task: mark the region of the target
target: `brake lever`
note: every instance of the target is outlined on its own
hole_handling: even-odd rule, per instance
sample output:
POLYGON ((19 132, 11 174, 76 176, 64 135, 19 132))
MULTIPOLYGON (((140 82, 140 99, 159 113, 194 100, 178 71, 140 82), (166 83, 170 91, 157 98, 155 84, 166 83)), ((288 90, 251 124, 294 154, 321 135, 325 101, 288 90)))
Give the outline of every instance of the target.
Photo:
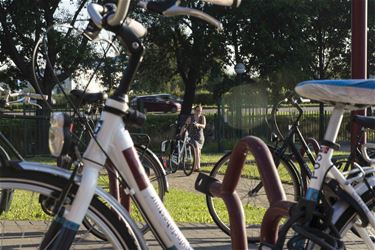
POLYGON ((25 97, 23 97, 14 101, 6 101, 6 106, 10 106, 11 104, 24 103, 25 99, 25 97))
POLYGON ((210 24, 216 27, 217 29, 222 30, 223 28, 222 23, 216 19, 209 15, 199 10, 194 9, 186 7, 183 7, 179 6, 180 1, 171 0, 169 1, 160 2, 150 1, 149 2, 143 1, 139 1, 138 4, 141 7, 152 12, 157 13, 168 17, 186 15, 195 17, 205 21, 210 24))
MULTIPOLYGON (((32 95, 33 97, 32 93, 28 93, 30 94, 27 94, 19 99, 14 101, 6 101, 6 106, 10 106, 12 104, 20 103, 29 104, 33 106, 36 106, 37 108, 42 109, 42 106, 36 103, 31 102, 31 98, 33 98, 29 95, 32 95)), ((17 95, 19 95, 18 92, 17 95)), ((45 96, 44 98, 46 98, 45 96)))
POLYGON ((221 22, 209 15, 201 11, 194 9, 185 7, 177 6, 179 5, 174 5, 162 13, 164 14, 162 15, 169 17, 182 15, 186 15, 195 17, 205 21, 216 27, 219 30, 223 30, 223 26, 221 22))

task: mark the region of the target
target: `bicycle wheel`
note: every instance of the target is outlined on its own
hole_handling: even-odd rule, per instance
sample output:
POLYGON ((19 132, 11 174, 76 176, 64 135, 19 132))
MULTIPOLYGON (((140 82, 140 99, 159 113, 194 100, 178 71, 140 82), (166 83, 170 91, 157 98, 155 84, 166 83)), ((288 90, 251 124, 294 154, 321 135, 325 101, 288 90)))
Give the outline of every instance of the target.
POLYGON ((0 215, 4 212, 8 211, 10 206, 10 204, 12 200, 13 194, 13 190, 9 189, 3 189, 1 190, 0 191, 0 215))
POLYGON ((136 150, 138 154, 142 164, 151 182, 162 201, 163 201, 165 194, 167 190, 167 182, 163 169, 162 165, 158 158, 152 152, 152 151, 141 145, 135 145, 136 150))
POLYGON ((175 147, 172 151, 169 157, 169 166, 171 170, 172 173, 175 173, 177 170, 179 166, 179 156, 177 147, 175 147))
MULTIPOLYGON (((161 164, 157 158, 152 152, 152 151, 141 145, 135 145, 136 149, 146 173, 149 178, 151 183, 155 189, 159 196, 162 201, 163 201, 165 193, 167 189, 167 181, 162 168, 161 164)), ((92 224, 88 217, 83 219, 83 225, 87 228, 91 228, 91 233, 102 240, 106 240, 105 235, 97 228, 92 226, 92 224)), ((141 221, 138 225, 143 234, 149 231, 149 226, 141 221)), ((98 177, 100 178, 100 182, 106 186, 109 185, 109 181, 106 175, 98 177)), ((132 207, 134 208, 130 210, 131 214, 135 213, 135 216, 139 221, 141 216, 136 207, 132 207)), ((105 167, 108 168, 108 166, 105 167)))
MULTIPOLYGON (((4 189, 4 188, 0 186, 0 215, 4 212, 8 210, 13 196, 13 191, 10 189, 4 189)), ((6 161, 9 161, 10 159, 4 148, 1 145, 0 148, 0 170, 4 168, 6 165, 6 161)))
MULTIPOLYGON (((353 237, 357 241, 360 241, 361 239, 358 234, 354 231, 352 231, 354 224, 360 226, 360 220, 354 208, 349 206, 336 221, 335 225, 344 243, 347 241, 353 241, 353 237)), ((362 199, 369 208, 374 214, 375 206, 375 198, 372 190, 368 190, 363 194, 361 196, 362 199)), ((368 233, 371 238, 373 243, 372 248, 375 248, 375 232, 370 223, 367 228, 368 233)), ((358 245, 358 249, 361 248, 360 243, 356 242, 356 245, 358 245)))
MULTIPOLYGON (((245 214, 247 229, 248 242, 256 242, 260 240, 260 227, 262 219, 269 205, 269 203, 264 189, 261 182, 259 173, 254 158, 251 154, 248 154, 236 190, 241 200, 245 214)), ((301 193, 299 182, 299 178, 297 177, 293 163, 282 158, 278 167, 278 172, 288 200, 297 200, 301 193)), ((219 198, 214 198, 207 195, 206 200, 209 212, 214 221, 222 231, 230 236, 229 219, 224 202, 219 198)), ((219 160, 211 171, 210 176, 214 177, 219 180, 222 180, 227 169, 231 153, 228 153, 219 160)))
POLYGON ((190 176, 193 173, 195 164, 195 148, 192 143, 188 143, 185 148, 182 160, 183 168, 183 170, 186 176, 190 176))
MULTIPOLYGON (((0 240, 1 246, 6 249, 11 248, 38 248, 53 218, 51 212, 51 206, 54 202, 55 198, 59 196, 61 191, 67 183, 66 179, 56 176, 34 171, 22 171, 11 168, 3 168, 0 172, 0 187, 14 190, 14 196, 9 210, 0 216, 0 240)), ((142 244, 134 234, 135 230, 133 223, 126 225, 122 222, 114 211, 95 196, 92 201, 86 216, 92 224, 102 232, 108 240, 104 241, 96 237, 90 233, 91 228, 80 227, 72 246, 74 248, 89 248, 101 249, 105 248, 124 249, 139 249, 142 244)), ((68 196, 65 205, 68 209, 73 199, 78 187, 75 184, 68 196)))

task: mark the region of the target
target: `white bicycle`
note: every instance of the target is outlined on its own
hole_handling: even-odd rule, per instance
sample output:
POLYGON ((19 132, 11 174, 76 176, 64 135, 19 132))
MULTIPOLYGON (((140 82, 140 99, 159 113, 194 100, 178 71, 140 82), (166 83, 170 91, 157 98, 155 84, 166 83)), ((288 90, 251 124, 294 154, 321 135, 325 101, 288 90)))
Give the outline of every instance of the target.
MULTIPOLYGON (((261 230, 262 249, 280 249, 284 248, 291 249, 345 249, 344 243, 351 231, 370 249, 375 249, 375 243, 372 231, 375 227, 375 218, 372 210, 375 208, 375 193, 373 189, 375 185, 375 169, 371 166, 361 166, 356 163, 354 168, 346 172, 340 172, 332 162, 333 151, 340 147, 336 142, 337 137, 345 110, 364 108, 375 104, 375 80, 314 80, 302 82, 296 86, 295 91, 300 95, 307 98, 333 104, 334 108, 318 155, 314 165, 314 169, 305 198, 299 200, 297 204, 286 201, 285 197, 279 196, 278 200, 274 200, 263 219, 261 230), (279 231, 277 225, 282 217, 289 217, 279 231), (289 233, 292 228, 295 234, 289 233)), ((375 144, 365 144, 362 148, 362 153, 367 162, 374 164, 375 159, 370 159, 366 153, 368 148, 374 148, 375 144)), ((367 118, 367 123, 375 122, 374 118, 367 118)))
MULTIPOLYGON (((115 33, 129 52, 128 64, 118 87, 112 96, 107 100, 92 138, 82 158, 75 162, 73 171, 25 161, 8 162, 0 170, 0 189, 10 189, 15 191, 11 208, 1 216, 0 243, 3 248, 20 248, 27 247, 45 249, 64 249, 86 247, 101 249, 105 248, 124 249, 148 249, 139 229, 126 210, 110 195, 97 186, 98 176, 106 161, 110 160, 119 172, 119 180, 125 188, 125 192, 130 195, 144 219, 150 227, 156 238, 165 249, 192 249, 167 211, 147 176, 145 170, 142 166, 130 135, 124 123, 144 121, 145 116, 129 108, 127 94, 145 50, 140 39, 147 32, 141 23, 127 17, 130 0, 119 0, 117 7, 112 4, 100 5, 91 3, 88 8, 91 19, 84 35, 94 40, 102 28, 115 33), (86 228, 80 224, 85 217, 90 221, 91 228, 86 228), (104 239, 97 238, 91 232, 94 228, 101 233, 104 239)), ((187 15, 199 18, 221 29, 221 23, 212 17, 198 10, 179 6, 179 0, 169 2, 139 2, 139 5, 148 10, 167 16, 187 15)), ((63 151, 67 127, 63 116, 51 116, 51 139, 56 156, 63 151)), ((222 5, 238 5, 240 0, 209 0, 209 2, 222 5)))
POLYGON ((193 172, 195 163, 196 152, 195 147, 191 141, 187 131, 183 132, 183 138, 177 138, 174 140, 166 140, 161 143, 161 152, 164 153, 169 150, 168 144, 170 148, 169 159, 168 163, 165 170, 169 173, 175 173, 179 169, 183 169, 186 176, 190 176, 193 172))

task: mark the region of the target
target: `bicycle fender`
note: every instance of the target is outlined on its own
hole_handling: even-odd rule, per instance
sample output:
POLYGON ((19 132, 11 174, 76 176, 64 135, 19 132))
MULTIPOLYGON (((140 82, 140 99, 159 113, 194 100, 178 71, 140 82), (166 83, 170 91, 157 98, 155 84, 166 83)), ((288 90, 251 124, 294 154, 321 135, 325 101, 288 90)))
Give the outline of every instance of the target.
MULTIPOLYGON (((138 241, 141 249, 148 249, 147 245, 144 239, 142 234, 133 220, 126 209, 121 206, 116 200, 113 196, 106 192, 100 187, 96 187, 95 194, 101 198, 110 205, 113 210, 120 216, 129 233, 133 235, 138 241)), ((71 171, 53 166, 48 165, 34 162, 22 161, 9 161, 10 167, 17 169, 28 171, 33 171, 40 172, 61 177, 68 180, 71 174, 71 171)), ((80 184, 80 176, 75 176, 74 182, 78 185, 80 184)))
POLYGON ((148 148, 147 148, 142 145, 135 145, 135 147, 140 147, 152 156, 158 164, 159 166, 159 170, 160 170, 163 172, 161 173, 165 181, 163 182, 165 183, 164 187, 167 193, 168 191, 169 193, 169 183, 167 177, 167 175, 164 168, 162 163, 161 163, 159 159, 153 151, 148 148))
MULTIPOLYGON (((342 214, 347 210, 350 205, 348 202, 341 200, 340 200, 334 204, 333 205, 333 210, 334 212, 332 218, 332 223, 335 224, 342 214)), ((359 196, 363 195, 363 194, 369 190, 365 183, 363 182, 360 183, 354 186, 354 188, 359 196)), ((370 176, 372 177, 367 178, 367 180, 369 184, 371 187, 375 187, 375 176, 370 176)))
POLYGON ((340 202, 342 200, 349 204, 353 207, 360 218, 362 223, 362 227, 367 227, 367 226, 369 223, 369 221, 365 212, 362 208, 355 200, 355 199, 341 188, 336 180, 331 180, 327 185, 334 193, 336 195, 340 198, 340 202))

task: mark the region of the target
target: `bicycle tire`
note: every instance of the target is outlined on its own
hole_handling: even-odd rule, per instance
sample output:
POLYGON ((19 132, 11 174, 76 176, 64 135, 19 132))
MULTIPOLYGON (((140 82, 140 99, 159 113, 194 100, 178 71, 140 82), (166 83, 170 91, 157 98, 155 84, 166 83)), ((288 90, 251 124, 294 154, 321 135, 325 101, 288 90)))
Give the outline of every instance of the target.
POLYGON ((182 161, 183 165, 183 170, 186 176, 190 176, 193 173, 195 164, 195 156, 196 154, 194 145, 192 143, 188 143, 185 148, 182 161))
POLYGON ((175 173, 179 167, 179 163, 178 165, 175 161, 174 163, 173 157, 177 157, 178 159, 178 151, 176 146, 172 151, 170 155, 169 156, 169 165, 171 173, 175 173))
MULTIPOLYGON (((158 194, 161 200, 163 201, 165 194, 167 190, 167 181, 163 172, 161 164, 155 155, 149 149, 144 146, 140 145, 134 145, 140 158, 143 167, 144 167, 145 171, 149 178, 151 183, 154 187, 158 194)), ((83 225, 87 228, 91 228, 90 233, 103 240, 106 240, 105 235, 99 230, 91 226, 91 222, 85 217, 83 221, 83 225)), ((143 234, 147 233, 149 230, 149 226, 146 224, 139 223, 139 227, 143 234)))
MULTIPOLYGON (((354 223, 357 215, 355 210, 353 207, 349 206, 338 218, 335 224, 335 226, 340 234, 344 242, 347 236, 346 233, 352 230, 352 223, 354 223)), ((367 204, 370 210, 374 212, 375 206, 375 198, 372 193, 374 191, 370 190, 367 190, 366 192, 361 195, 361 197, 365 204, 367 204)), ((374 231, 369 223, 368 228, 372 231, 372 235, 374 235, 374 231)), ((373 239, 374 244, 373 247, 375 247, 375 243, 373 239)))
MULTIPOLYGON (((0 215, 8 210, 13 196, 13 190, 9 189, 0 189, 0 215)), ((5 150, 1 145, 0 148, 0 171, 4 168, 6 167, 6 162, 11 159, 5 150)))
POLYGON ((167 192, 167 186, 168 186, 166 177, 164 173, 162 164, 155 154, 149 149, 144 146, 140 145, 134 145, 139 156, 143 167, 144 167, 147 174, 150 180, 162 201, 164 200, 165 193, 167 192))
MULTIPOLYGON (((48 215, 40 208, 41 204, 38 199, 42 196, 55 199, 67 183, 67 180, 61 177, 40 172, 34 171, 29 171, 10 168, 4 168, 0 173, 0 186, 14 190, 14 197, 9 211, 0 216, 2 222, 0 238, 1 245, 5 248, 10 247, 22 248, 23 246, 30 247, 38 247, 49 227, 52 217, 48 215), (29 212, 24 211, 23 204, 28 204, 29 212), (31 245, 29 235, 34 239, 31 245), (22 222, 26 219, 33 220, 30 222, 22 222), (12 233, 12 237, 7 237, 8 233, 12 233), (26 233, 32 231, 32 235, 26 233), (25 239, 16 237, 27 237, 25 239), (15 228, 14 224, 18 225, 15 228)), ((74 242, 75 247, 81 243, 87 248, 87 244, 92 244, 96 249, 110 246, 111 248, 122 249, 140 249, 143 244, 136 236, 136 227, 133 222, 125 224, 111 208, 101 201, 99 197, 94 196, 86 216, 90 218, 100 229, 106 236, 109 241, 103 241, 97 238, 94 238, 90 231, 81 226, 74 242)), ((79 186, 74 185, 68 196, 68 201, 65 205, 69 206, 72 201, 79 186)))
MULTIPOLYGON (((262 189, 257 167, 251 163, 245 163, 244 169, 242 171, 242 176, 237 186, 236 190, 242 202, 244 209, 246 219, 246 215, 254 217, 254 222, 250 223, 247 223, 247 234, 249 242, 258 242, 260 239, 260 224, 263 217, 262 215, 269 206, 269 204, 263 188, 262 189), (260 188, 260 190, 251 190, 254 186, 260 188), (250 185, 252 180, 256 185, 250 185), (250 213, 252 208, 256 212, 250 213), (250 201, 255 207, 250 206, 250 201)), ((285 192, 286 192, 288 200, 297 200, 300 196, 302 191, 300 186, 300 182, 293 163, 285 158, 281 158, 281 162, 285 169, 287 175, 282 175, 281 177, 285 192)), ((230 231, 227 212, 220 208, 225 206, 223 202, 220 198, 214 198, 206 194, 206 201, 209 212, 214 222, 222 231, 228 235, 230 235, 230 231)), ((218 161, 210 173, 211 176, 220 180, 225 172, 230 158, 231 152, 229 152, 218 161)), ((278 167, 279 173, 282 171, 280 167, 278 167)))

